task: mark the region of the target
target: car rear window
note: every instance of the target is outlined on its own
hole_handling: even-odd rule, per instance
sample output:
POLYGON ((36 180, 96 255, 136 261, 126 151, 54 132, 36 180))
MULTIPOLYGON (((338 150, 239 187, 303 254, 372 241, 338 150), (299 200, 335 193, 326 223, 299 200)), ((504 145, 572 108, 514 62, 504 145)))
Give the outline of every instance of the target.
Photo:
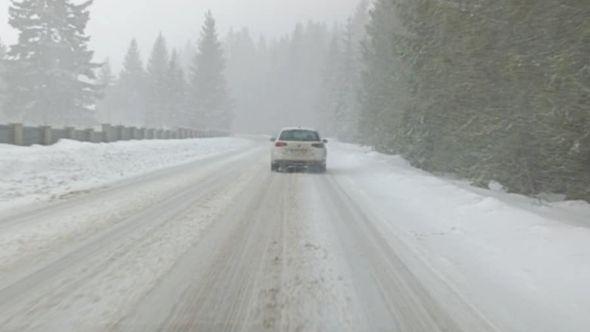
POLYGON ((318 133, 313 131, 305 130, 286 130, 281 133, 280 140, 283 141, 301 141, 305 142, 314 141, 320 141, 320 137, 318 133))

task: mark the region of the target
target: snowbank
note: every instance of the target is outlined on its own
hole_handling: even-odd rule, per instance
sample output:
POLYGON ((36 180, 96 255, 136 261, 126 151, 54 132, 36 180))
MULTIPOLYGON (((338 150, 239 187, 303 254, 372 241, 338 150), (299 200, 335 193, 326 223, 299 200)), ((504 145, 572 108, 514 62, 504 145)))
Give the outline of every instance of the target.
POLYGON ((218 154, 236 151, 253 144, 250 140, 235 138, 216 138, 212 139, 131 141, 103 144, 95 144, 64 140, 52 146, 43 146, 21 147, 9 145, 0 145, 0 213, 8 209, 33 203, 46 201, 69 193, 91 189, 112 183, 123 179, 148 173, 157 170, 186 163, 218 154))
POLYGON ((402 157, 384 155, 350 145, 334 144, 330 161, 331 171, 337 182, 350 193, 358 204, 374 214, 374 220, 379 220, 383 232, 393 243, 401 240, 429 266, 456 287, 459 292, 495 322, 499 322, 498 330, 539 331, 590 331, 590 233, 590 204, 583 202, 548 203, 518 195, 476 188, 455 180, 440 178, 411 167, 402 157))

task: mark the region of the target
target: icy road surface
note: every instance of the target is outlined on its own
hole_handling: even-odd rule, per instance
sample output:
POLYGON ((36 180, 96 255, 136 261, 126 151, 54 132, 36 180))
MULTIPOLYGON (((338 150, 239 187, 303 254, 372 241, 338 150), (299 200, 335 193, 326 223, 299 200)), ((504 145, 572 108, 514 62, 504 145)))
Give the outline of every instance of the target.
POLYGON ((586 205, 551 208, 574 221, 567 225, 539 215, 542 211, 509 206, 494 198, 427 175, 402 164, 390 164, 353 147, 333 145, 329 174, 271 174, 269 168, 267 143, 258 142, 233 153, 216 155, 67 197, 55 204, 0 218, 0 331, 491 331, 588 331, 588 288, 577 288, 588 280, 588 229, 575 221, 588 211, 586 205), (563 264, 547 278, 542 275, 548 265, 563 264), (493 218, 496 212, 500 225, 490 226, 485 217, 493 218), (509 218, 517 220, 513 231, 506 231, 509 218), (521 235, 503 241, 505 234, 516 232, 521 235), (538 250, 552 251, 552 256, 538 250))

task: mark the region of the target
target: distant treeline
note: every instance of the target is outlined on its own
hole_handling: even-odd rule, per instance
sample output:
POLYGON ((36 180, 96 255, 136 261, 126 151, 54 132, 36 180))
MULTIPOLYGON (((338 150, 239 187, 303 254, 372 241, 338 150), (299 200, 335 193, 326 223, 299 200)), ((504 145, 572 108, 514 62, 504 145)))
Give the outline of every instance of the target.
POLYGON ((75 126, 85 127, 105 123, 121 124, 131 126, 159 128, 166 127, 184 127, 221 130, 230 130, 232 122, 232 103, 225 77, 225 59, 221 43, 218 38, 215 22, 210 12, 206 15, 201 34, 188 61, 182 63, 178 52, 168 50, 164 37, 160 35, 156 41, 148 61, 144 67, 136 40, 131 42, 121 74, 113 75, 108 59, 103 63, 94 63, 94 53, 88 46, 90 38, 85 32, 90 16, 90 9, 93 1, 75 1, 71 0, 55 1, 37 0, 23 1, 11 0, 9 7, 9 23, 19 34, 18 42, 8 48, 0 44, 0 120, 25 123, 31 125, 75 126))
POLYGON ((343 127, 352 132, 351 122, 347 117, 351 113, 347 110, 357 96, 359 70, 361 55, 361 42, 365 36, 365 26, 368 22, 369 1, 361 1, 356 11, 346 23, 330 26, 324 23, 311 21, 297 24, 291 33, 275 39, 254 39, 246 29, 230 32, 225 39, 225 46, 228 56, 227 78, 231 89, 237 116, 235 124, 237 130, 245 132, 276 133, 281 127, 297 125, 315 127, 322 130, 327 134, 337 127, 343 127), (330 81, 332 77, 331 71, 339 69, 342 76, 335 78, 350 86, 343 87, 339 86, 333 91, 330 81), (338 106, 338 118, 334 119, 333 108, 338 106), (342 96, 343 100, 336 100, 336 95, 342 96), (337 101, 339 105, 329 105, 337 101))
POLYGON ((208 12, 196 50, 189 42, 184 53, 174 49, 169 51, 165 38, 161 33, 157 38, 145 66, 136 40, 132 40, 125 56, 121 72, 117 75, 113 75, 108 59, 99 71, 98 82, 104 89, 103 97, 97 104, 97 117, 108 123, 119 123, 157 127, 185 127, 214 129, 227 131, 231 129, 233 118, 232 99, 226 82, 225 73, 226 62, 224 52, 216 30, 216 25, 211 13, 208 12))
POLYGON ((351 57, 347 44, 350 37, 345 33, 341 38, 340 65, 335 65, 333 59, 328 60, 331 76, 328 80, 332 98, 327 101, 338 137, 372 146, 379 151, 402 154, 414 164, 430 171, 456 174, 485 187, 492 181, 498 181, 510 191, 533 195, 546 192, 564 194, 573 199, 590 199, 590 2, 586 0, 503 0, 499 1, 421 0, 376 0, 371 11, 359 64, 349 65, 351 57), (361 87, 350 95, 342 92, 355 89, 350 86, 361 87), (359 69, 352 77, 349 72, 351 67, 359 69))

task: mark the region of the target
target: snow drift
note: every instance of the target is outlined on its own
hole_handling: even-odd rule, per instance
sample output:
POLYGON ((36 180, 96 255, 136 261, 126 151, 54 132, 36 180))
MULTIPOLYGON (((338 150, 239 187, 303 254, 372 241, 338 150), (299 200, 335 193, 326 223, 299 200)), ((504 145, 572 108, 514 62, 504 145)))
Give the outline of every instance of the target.
POLYGON ((47 201, 73 192, 86 190, 106 185, 123 179, 148 173, 157 170, 193 161, 218 154, 236 151, 252 144, 249 140, 237 138, 217 138, 211 139, 135 141, 95 144, 64 140, 52 146, 42 146, 22 147, 0 144, 0 211, 32 203, 47 201))

